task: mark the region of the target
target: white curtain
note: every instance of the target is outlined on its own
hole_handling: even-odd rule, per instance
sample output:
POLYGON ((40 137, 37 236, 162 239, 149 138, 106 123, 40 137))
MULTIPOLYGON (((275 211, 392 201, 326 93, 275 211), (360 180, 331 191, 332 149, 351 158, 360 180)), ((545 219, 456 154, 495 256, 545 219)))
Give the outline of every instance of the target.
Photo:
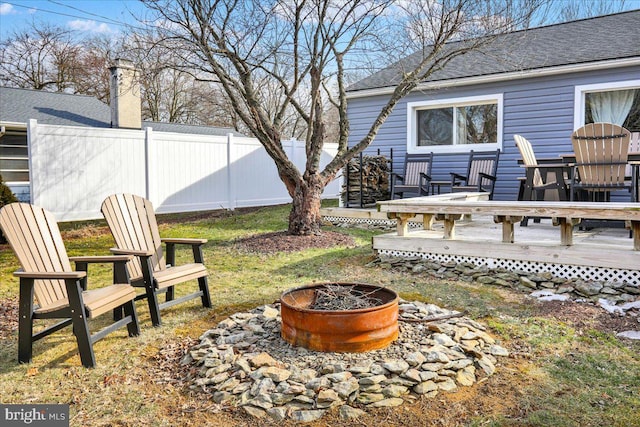
POLYGON ((622 126, 628 115, 632 107, 635 94, 635 90, 628 90, 610 91, 591 93, 589 95, 589 101, 594 122, 604 122, 616 124, 622 126))
POLYGON ((456 122, 457 130, 457 144, 468 144, 467 119, 467 113, 466 108, 462 107, 458 107, 456 112, 457 124, 456 122))

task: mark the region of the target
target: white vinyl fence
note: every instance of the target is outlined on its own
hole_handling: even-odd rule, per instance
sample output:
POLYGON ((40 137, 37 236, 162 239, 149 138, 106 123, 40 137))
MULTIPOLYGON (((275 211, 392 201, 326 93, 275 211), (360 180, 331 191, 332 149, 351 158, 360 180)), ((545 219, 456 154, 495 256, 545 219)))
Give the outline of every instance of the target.
MULTIPOLYGON (((116 193, 133 193, 149 198, 159 213, 169 213, 270 205, 288 203, 291 199, 278 175, 275 165, 257 139, 232 136, 216 136, 157 132, 149 128, 142 130, 110 129, 44 125, 31 120, 28 131, 29 144, 31 202, 52 212, 59 221, 65 221, 101 218, 100 205, 108 195, 116 193)), ((303 169, 306 160, 304 142, 287 141, 282 144, 297 167, 303 169)), ((338 198, 341 184, 337 179, 325 188, 324 198, 338 198)), ((337 144, 326 144, 321 165, 327 164, 337 152, 337 144)))

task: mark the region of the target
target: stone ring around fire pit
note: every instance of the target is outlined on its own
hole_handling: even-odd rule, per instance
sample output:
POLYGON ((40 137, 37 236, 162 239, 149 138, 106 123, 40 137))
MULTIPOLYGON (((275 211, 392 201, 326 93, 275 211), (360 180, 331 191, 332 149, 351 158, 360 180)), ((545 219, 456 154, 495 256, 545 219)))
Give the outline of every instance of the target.
POLYGON ((282 338, 293 346, 299 346, 312 350, 326 352, 363 352, 385 348, 398 337, 398 295, 393 290, 379 286, 364 284, 342 283, 323 283, 292 289, 284 292, 280 298, 282 323, 281 332, 282 338))

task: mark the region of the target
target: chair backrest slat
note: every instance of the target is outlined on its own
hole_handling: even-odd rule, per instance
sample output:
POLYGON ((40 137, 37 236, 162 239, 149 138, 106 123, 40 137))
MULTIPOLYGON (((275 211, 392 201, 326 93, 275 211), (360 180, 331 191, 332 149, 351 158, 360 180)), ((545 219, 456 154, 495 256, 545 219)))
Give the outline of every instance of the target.
MULTIPOLYGON (((24 271, 31 272, 68 272, 72 270, 55 218, 48 212, 41 208, 24 203, 13 203, 2 208, 0 212, 0 224, 24 271)), ((34 294, 39 304, 44 307, 66 298, 67 294, 64 280, 36 280, 34 286, 34 294)))
POLYGON ((483 173, 494 176, 496 175, 499 154, 499 150, 489 153, 483 152, 477 152, 471 151, 470 154, 467 172, 467 185, 472 186, 478 185, 480 178, 480 173, 483 173))
POLYGON ((420 185, 420 174, 423 173, 427 175, 431 175, 432 162, 433 154, 426 154, 422 155, 416 156, 407 155, 405 159, 404 185, 412 186, 416 186, 420 185))
POLYGON ((600 186, 609 186, 622 185, 624 182, 629 150, 630 132, 618 125, 607 123, 590 123, 576 130, 572 136, 572 142, 577 164, 580 184, 595 187, 600 186))
MULTIPOLYGON (((527 139, 519 135, 514 135, 514 139, 517 146, 521 154, 523 162, 525 166, 538 166, 537 160, 531 144, 527 139)), ((539 169, 534 169, 533 183, 534 187, 539 187, 543 185, 543 181, 539 169)))
MULTIPOLYGON (((163 270, 166 266, 153 206, 149 201, 141 197, 130 194, 117 194, 108 197, 103 203, 101 210, 112 232, 117 247, 121 249, 127 249, 152 251, 153 255, 151 259, 154 271, 163 270)), ((129 272, 132 277, 139 277, 143 274, 138 260, 133 260, 128 263, 129 272)))

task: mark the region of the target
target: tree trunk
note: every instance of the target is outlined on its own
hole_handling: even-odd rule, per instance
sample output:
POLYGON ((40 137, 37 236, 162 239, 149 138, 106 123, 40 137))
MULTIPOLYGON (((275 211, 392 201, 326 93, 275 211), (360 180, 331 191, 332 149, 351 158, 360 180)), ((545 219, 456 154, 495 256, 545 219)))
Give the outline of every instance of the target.
POLYGON ((295 187, 292 196, 292 208, 289 217, 289 224, 288 233, 294 235, 317 235, 321 234, 321 218, 320 214, 321 200, 321 196, 326 184, 318 175, 307 176, 304 179, 299 181, 295 187))

